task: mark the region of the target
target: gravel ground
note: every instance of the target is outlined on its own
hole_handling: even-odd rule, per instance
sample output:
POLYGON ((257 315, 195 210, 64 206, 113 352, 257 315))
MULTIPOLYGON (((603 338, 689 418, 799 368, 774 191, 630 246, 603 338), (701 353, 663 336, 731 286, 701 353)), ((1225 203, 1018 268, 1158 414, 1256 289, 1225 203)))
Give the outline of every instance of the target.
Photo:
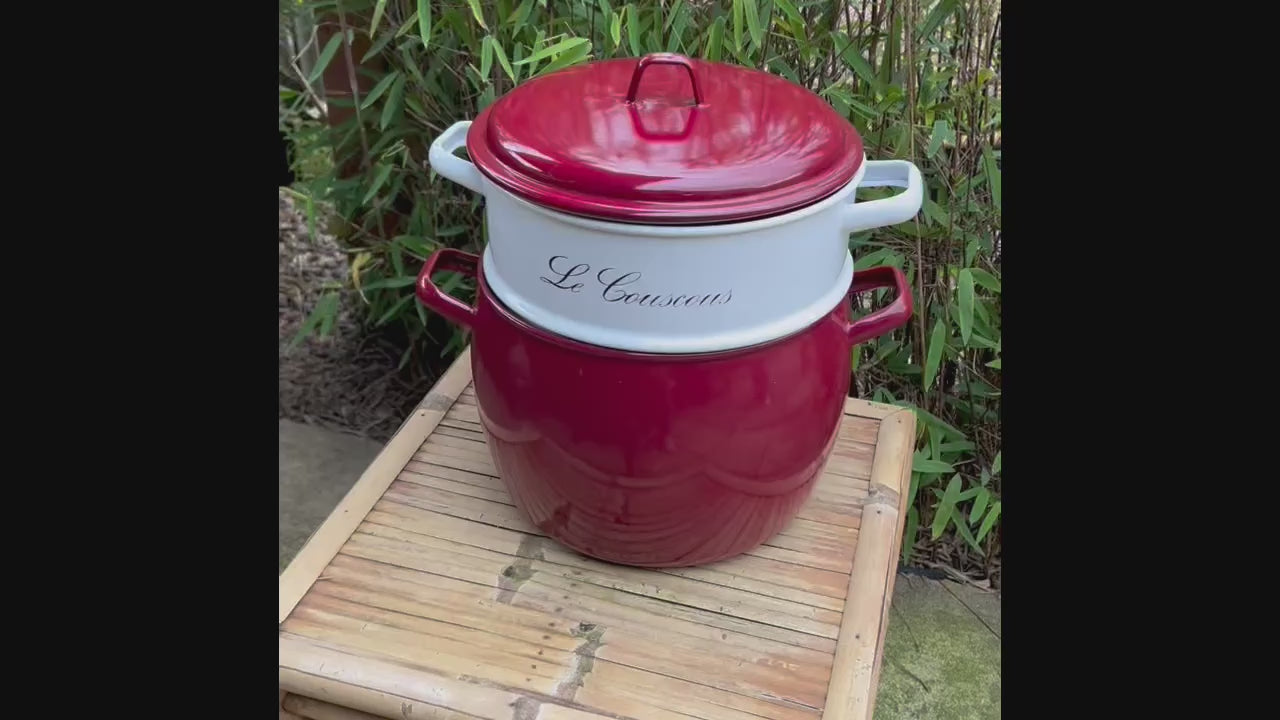
POLYGON ((329 284, 340 284, 349 273, 347 258, 334 239, 322 230, 323 222, 318 222, 318 238, 310 239, 305 208, 295 205, 293 198, 281 189, 279 209, 279 417, 328 428, 386 442, 429 388, 429 383, 405 383, 396 369, 402 351, 386 339, 362 332, 357 297, 344 297, 329 337, 310 337, 290 348, 290 343, 329 284))

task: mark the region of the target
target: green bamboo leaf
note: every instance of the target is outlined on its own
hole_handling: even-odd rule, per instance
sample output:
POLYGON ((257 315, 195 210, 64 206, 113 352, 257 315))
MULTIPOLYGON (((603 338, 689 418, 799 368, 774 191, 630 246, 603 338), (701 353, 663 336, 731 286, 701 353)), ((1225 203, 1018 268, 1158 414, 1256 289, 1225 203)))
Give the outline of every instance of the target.
POLYGON ((903 535, 903 543, 901 552, 902 556, 902 564, 907 564, 910 560, 918 530, 919 520, 918 512, 915 506, 913 505, 909 507, 903 535))
POLYGON ((336 54, 341 44, 344 37, 342 33, 337 33, 330 38, 321 52, 315 66, 312 70, 308 77, 308 83, 312 84, 316 82, 324 72, 331 61, 336 54))
POLYGON ((940 226, 946 226, 948 223, 948 217, 945 211, 926 194, 922 203, 922 209, 925 216, 929 221, 940 226))
POLYGON ((534 0, 525 0, 507 17, 507 24, 513 28, 518 29, 522 27, 532 11, 534 0))
POLYGON ((976 524, 986 511, 991 494, 985 487, 981 487, 979 492, 975 499, 969 515, 969 525, 976 524))
POLYGON ((367 109, 384 93, 399 76, 399 72, 393 70, 386 75, 370 90, 368 95, 361 101, 361 110, 367 109))
POLYGON ((779 8, 786 19, 791 22, 803 24, 803 19, 796 7, 790 0, 774 0, 774 4, 779 8))
POLYGON ((867 119, 877 119, 883 114, 874 108, 863 103, 855 98, 850 97, 848 101, 850 108, 867 119))
POLYGON ((368 50, 360 60, 362 64, 366 62, 371 58, 380 54, 397 36, 392 33, 388 32, 370 46, 368 50))
MULTIPOLYGON (((428 316, 425 307, 420 301, 416 303, 413 303, 413 307, 416 309, 418 317, 422 326, 425 327, 428 323, 428 316)), ((414 349, 411 344, 409 349, 414 349)))
POLYGON ((653 27, 651 27, 645 37, 646 41, 645 49, 647 53, 662 52, 662 45, 659 37, 656 19, 654 19, 653 27))
POLYGON ((840 57, 852 71, 878 94, 883 92, 883 85, 880 79, 876 77, 868 61, 863 57, 861 48, 855 43, 850 41, 849 37, 842 31, 831 31, 829 35, 830 41, 835 44, 836 50, 843 50, 840 57))
POLYGON ((992 506, 983 521, 978 531, 976 538, 977 542, 981 542, 994 526, 1001 513, 1002 503, 998 499, 992 506))
POLYGON ((438 90, 438 85, 433 82, 429 83, 419 68, 414 56, 406 45, 402 45, 399 49, 400 55, 404 62, 403 69, 407 69, 413 80, 422 85, 428 87, 438 90))
POLYGON ((997 475, 1000 473, 1001 465, 1001 459, 1002 451, 998 451, 996 456, 993 462, 991 473, 993 475, 997 475))
POLYGON ((668 36, 666 51, 672 53, 678 53, 683 52, 683 47, 685 32, 689 22, 689 12, 682 0, 677 10, 669 16, 668 23, 672 28, 668 36))
POLYGON ((704 53, 704 57, 708 60, 715 62, 719 61, 721 57, 726 22, 724 16, 720 16, 712 25, 708 34, 707 44, 704 53))
POLYGON ((626 7, 628 36, 629 46, 633 55, 638 57, 642 55, 641 36, 640 38, 641 29, 640 25, 639 12, 634 4, 628 4, 626 7))
POLYGON ((958 514, 954 517, 955 521, 954 525, 961 536, 969 545, 973 549, 981 555, 985 556, 985 553, 981 547, 980 543, 975 538, 968 524, 962 521, 961 517, 958 514))
POLYGON ((396 237, 393 242, 421 260, 425 260, 435 248, 434 244, 430 244, 427 239, 419 236, 409 235, 402 235, 396 237))
POLYGON ((484 91, 482 90, 476 101, 477 112, 484 111, 495 99, 495 89, 492 83, 485 85, 484 91))
POLYGON ((494 53, 505 74, 510 78, 514 85, 517 81, 517 75, 509 61, 506 53, 501 43, 496 39, 492 42, 494 53))
POLYGON ((932 539, 936 540, 940 538, 952 518, 962 482, 959 473, 953 475, 947 486, 945 491, 936 508, 934 518, 931 529, 932 539))
POLYGON ((799 78, 794 69, 789 66, 782 58, 772 58, 769 62, 770 69, 786 78, 792 82, 797 84, 801 84, 799 78))
POLYGON ((910 148, 911 124, 903 122, 900 126, 895 138, 894 149, 895 155, 899 157, 906 157, 910 148))
POLYGON ((931 387, 937 376, 945 344, 945 328, 941 319, 937 319, 931 334, 926 352, 923 383, 925 391, 931 387))
POLYGON ((417 279, 416 276, 402 276, 378 280, 365 284, 364 290, 386 289, 406 287, 415 284, 417 279))
POLYGON ((923 452, 916 452, 913 457, 912 471, 924 474, 940 474, 954 472, 954 467, 945 462, 927 457, 923 452))
POLYGON ((295 346, 320 326, 320 335, 327 335, 339 308, 339 298, 336 292, 330 290, 320 298, 312 312, 299 328, 290 345, 295 346))
POLYGON ((592 48, 592 44, 589 40, 584 42, 586 43, 577 45, 567 51, 562 53, 540 71, 539 75, 550 73, 580 62, 588 57, 592 48))
POLYGON ((406 108, 417 116, 419 120, 424 122, 428 115, 421 103, 414 95, 406 95, 405 100, 406 108))
POLYGON ((419 30, 424 48, 429 47, 432 26, 431 9, 429 0, 417 0, 417 17, 419 30))
POLYGON ((376 195, 388 178, 392 170, 391 164, 380 164, 373 183, 362 199, 361 205, 367 205, 372 198, 376 195))
POLYGON ((757 0, 741 0, 744 10, 745 18, 748 31, 752 43, 750 48, 755 49, 760 48, 763 38, 763 33, 758 12, 757 0))
POLYGON ((394 37, 398 38, 406 34, 414 28, 419 26, 419 18, 416 12, 409 15, 403 23, 397 30, 394 37))
POLYGON ((482 40, 481 55, 481 61, 480 76, 487 82, 489 82, 493 59, 493 47, 494 41, 492 36, 487 34, 482 40))
POLYGON ((900 268, 903 260, 902 256, 891 248, 881 248, 861 256, 855 263, 855 272, 862 271, 872 267, 886 265, 890 265, 900 268))
POLYGON ((987 289, 997 293, 1001 292, 1001 283, 999 279, 989 272, 980 268, 971 268, 970 271, 976 283, 987 289))
MULTIPOLYGON (((405 271, 401 249, 394 241, 392 244, 392 250, 390 254, 393 268, 397 275, 404 275, 405 271)), ((392 191, 389 195, 394 198, 394 192, 398 192, 398 187, 403 183, 399 182, 393 186, 392 191)), ((401 181, 402 177, 396 179, 401 181)))
POLYGON ((674 4, 671 5, 669 9, 665 11, 665 21, 663 25, 664 32, 669 30, 684 4, 684 0, 675 0, 674 4))
POLYGON ((610 23, 610 36, 615 49, 621 46, 621 15, 612 11, 610 23))
POLYGON ((996 165, 994 156, 990 147, 983 147, 983 155, 984 169, 991 194, 993 204, 998 213, 1001 209, 1001 173, 996 165))
POLYGON ((997 358, 987 363, 986 362, 986 366, 995 369, 1002 369, 1001 364, 1001 358, 997 358))
POLYGON ((482 10, 480 6, 479 0, 467 0, 473 15, 478 23, 483 29, 488 30, 487 24, 484 19, 482 10))
POLYGON ((917 39, 923 39, 928 37, 953 13, 957 5, 957 0, 941 0, 932 9, 921 26, 917 29, 917 39))
POLYGON ((737 52, 741 52, 742 48, 742 40, 744 15, 743 0, 732 0, 732 14, 733 22, 732 33, 733 49, 737 52))
POLYGON ((389 93, 387 101, 383 108, 380 119, 380 129, 385 130, 398 115, 402 107, 406 81, 406 76, 399 74, 396 80, 393 84, 389 93))
POLYGON ((528 57, 513 64, 518 66, 536 62, 543 59, 581 46, 590 44, 586 38, 568 38, 552 45, 543 47, 528 57))
POLYGON ((954 141, 954 133, 948 122, 944 119, 940 119, 935 121, 926 153, 931 158, 935 156, 945 142, 949 142, 954 141))
POLYGON ((974 277, 970 268, 964 268, 959 272, 957 295, 959 310, 958 319, 962 342, 968 347, 973 327, 974 309, 974 277))
MULTIPOLYGON (((883 54, 883 61, 880 66, 878 83, 880 88, 887 88, 892 84, 895 69, 901 58, 900 45, 900 39, 902 35, 902 12, 894 12, 890 15, 893 18, 886 42, 883 54)), ((908 127, 905 123, 903 127, 908 127)))
POLYGON ((384 325, 400 311, 404 308, 407 303, 415 298, 414 294, 410 293, 405 295, 382 315, 375 321, 375 326, 380 326, 384 325))
POLYGON ((962 432, 935 415, 909 402, 894 402, 890 401, 890 403, 913 411, 916 415, 918 420, 921 424, 926 425, 948 437, 964 440, 965 436, 962 432))
POLYGON ((965 452, 972 451, 976 448, 975 444, 969 441, 945 441, 939 444, 940 452, 947 453, 965 452))
POLYGON ((371 37, 375 36, 382 16, 384 12, 386 3, 387 0, 377 0, 374 9, 371 20, 369 36, 371 37))

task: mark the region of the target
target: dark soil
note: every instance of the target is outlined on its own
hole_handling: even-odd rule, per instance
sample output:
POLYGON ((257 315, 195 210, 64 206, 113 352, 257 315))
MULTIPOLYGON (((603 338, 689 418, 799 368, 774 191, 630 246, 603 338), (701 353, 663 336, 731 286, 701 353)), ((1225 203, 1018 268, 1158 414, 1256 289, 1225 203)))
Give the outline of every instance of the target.
POLYGON ((296 334, 328 287, 340 287, 349 273, 348 259, 334 238, 325 233, 323 220, 317 222, 318 238, 310 238, 305 208, 296 205, 292 197, 281 189, 279 213, 279 418, 309 423, 386 442, 430 388, 430 377, 416 372, 417 378, 397 369, 404 350, 404 342, 388 335, 368 332, 362 328, 359 296, 345 296, 329 336, 309 338, 290 346, 296 334))

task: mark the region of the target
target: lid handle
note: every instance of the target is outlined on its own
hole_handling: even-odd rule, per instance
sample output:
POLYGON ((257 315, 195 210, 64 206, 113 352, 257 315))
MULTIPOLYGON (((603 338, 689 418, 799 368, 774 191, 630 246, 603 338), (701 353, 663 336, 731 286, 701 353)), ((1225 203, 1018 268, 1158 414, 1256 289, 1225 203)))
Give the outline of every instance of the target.
POLYGON ((652 65, 674 65, 684 67, 689 75, 694 99, 696 104, 702 104, 702 94, 691 62, 687 57, 672 53, 652 53, 640 59, 633 73, 625 101, 631 104, 635 102, 641 78, 645 70, 652 65))

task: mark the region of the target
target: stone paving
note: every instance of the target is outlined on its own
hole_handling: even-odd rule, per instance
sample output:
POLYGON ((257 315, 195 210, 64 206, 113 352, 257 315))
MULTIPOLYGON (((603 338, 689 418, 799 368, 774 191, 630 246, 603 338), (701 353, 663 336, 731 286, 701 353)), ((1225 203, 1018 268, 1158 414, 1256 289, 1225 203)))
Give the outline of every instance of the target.
POLYGON ((283 419, 279 423, 279 559, 281 572, 340 501, 381 449, 381 445, 374 441, 283 419))
POLYGON ((912 718, 935 720, 986 720, 1000 717, 1001 685, 1000 601, 998 595, 948 580, 930 579, 914 573, 901 573, 896 577, 875 714, 875 720, 905 720, 912 718))

